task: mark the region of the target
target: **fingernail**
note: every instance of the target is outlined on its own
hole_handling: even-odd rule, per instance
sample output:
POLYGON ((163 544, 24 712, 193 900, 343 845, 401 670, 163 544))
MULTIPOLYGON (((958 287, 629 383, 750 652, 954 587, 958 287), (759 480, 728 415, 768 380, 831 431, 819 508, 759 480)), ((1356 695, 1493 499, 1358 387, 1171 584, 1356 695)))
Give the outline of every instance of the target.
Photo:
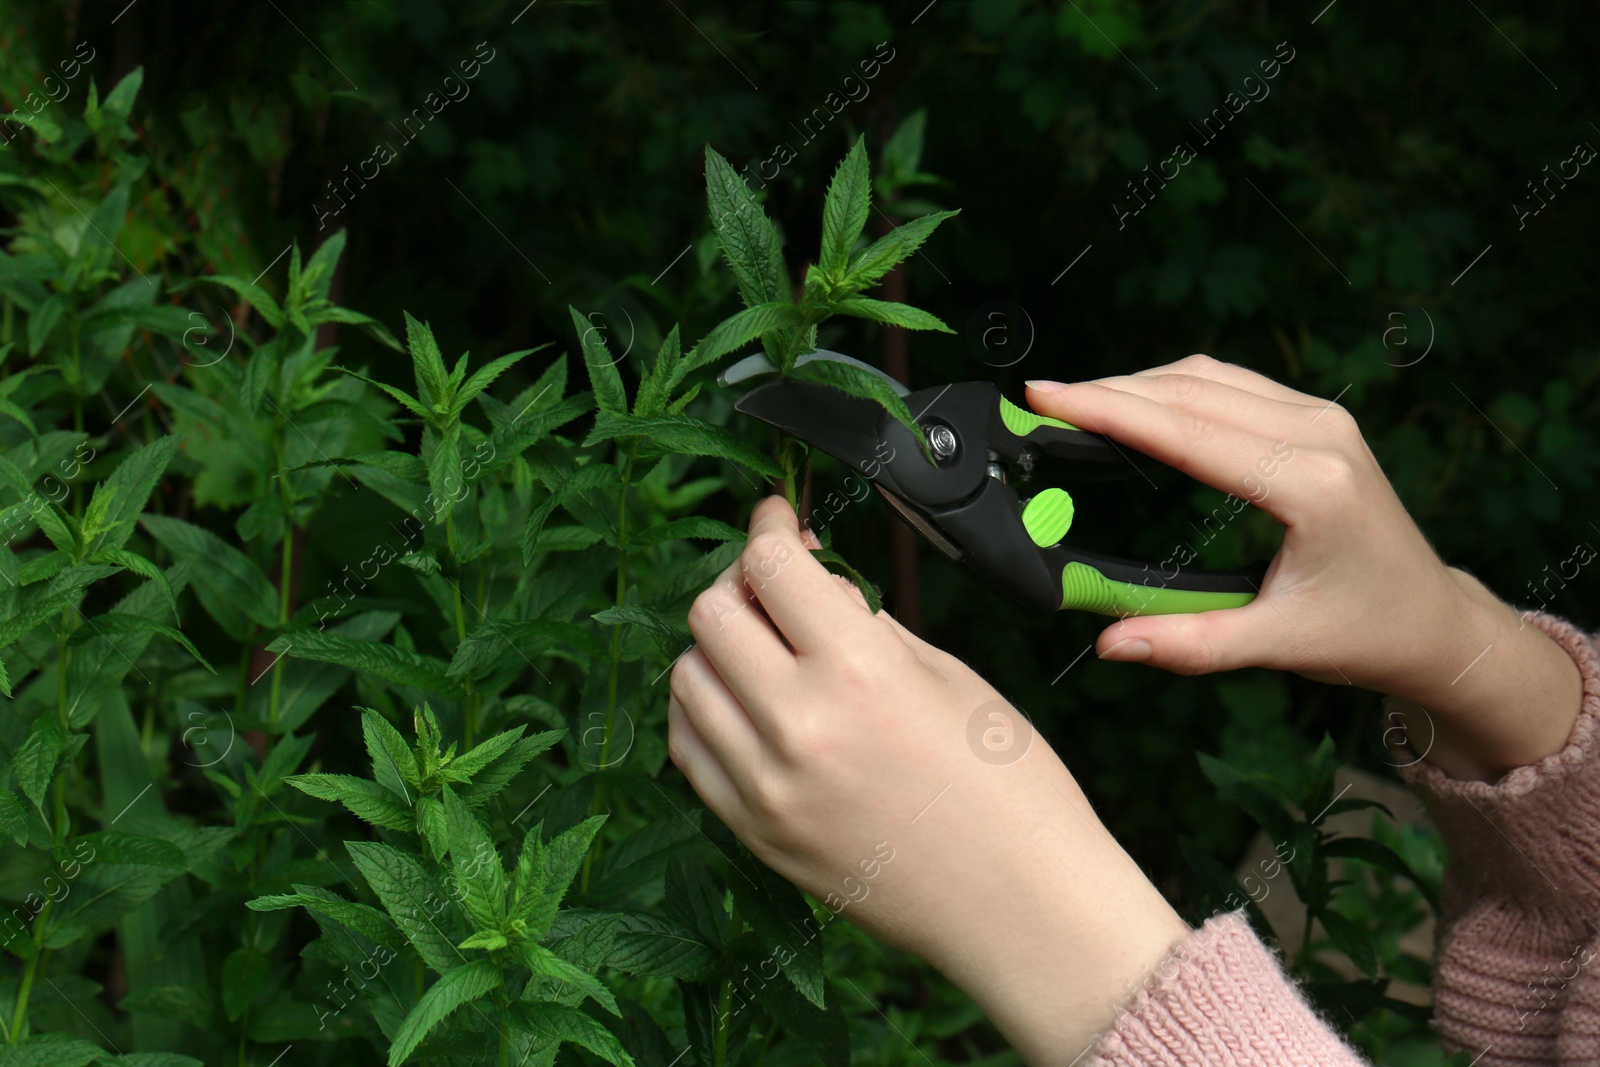
POLYGON ((1066 387, 1065 383, 1045 380, 1029 380, 1025 382, 1026 387, 1034 389, 1043 393, 1053 393, 1063 391, 1066 387))
POLYGON ((1144 638, 1129 638, 1115 644, 1099 655, 1101 659, 1126 662, 1144 662, 1150 659, 1153 653, 1152 645, 1144 638))

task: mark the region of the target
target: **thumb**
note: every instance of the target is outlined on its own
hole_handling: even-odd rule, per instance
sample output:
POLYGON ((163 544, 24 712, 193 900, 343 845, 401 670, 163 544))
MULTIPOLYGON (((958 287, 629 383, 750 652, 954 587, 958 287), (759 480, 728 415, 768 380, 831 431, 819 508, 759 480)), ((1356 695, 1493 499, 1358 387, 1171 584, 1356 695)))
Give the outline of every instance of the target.
POLYGON ((1102 632, 1096 642, 1096 653, 1099 658, 1124 662, 1140 662, 1179 674, 1198 675, 1264 664, 1258 651, 1263 648, 1261 614, 1254 603, 1243 607, 1194 613, 1125 618, 1102 632))

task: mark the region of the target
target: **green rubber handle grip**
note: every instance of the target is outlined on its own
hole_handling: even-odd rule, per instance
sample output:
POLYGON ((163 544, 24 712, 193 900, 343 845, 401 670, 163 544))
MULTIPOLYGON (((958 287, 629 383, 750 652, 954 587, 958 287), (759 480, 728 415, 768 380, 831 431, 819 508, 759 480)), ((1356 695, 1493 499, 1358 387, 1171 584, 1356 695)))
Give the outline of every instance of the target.
POLYGON ((1231 592, 1201 591, 1118 581, 1108 578, 1088 564, 1075 561, 1065 564, 1062 575, 1063 598, 1061 606, 1063 610, 1076 609, 1115 617, 1191 613, 1240 607, 1252 602, 1257 594, 1253 592, 1231 592))

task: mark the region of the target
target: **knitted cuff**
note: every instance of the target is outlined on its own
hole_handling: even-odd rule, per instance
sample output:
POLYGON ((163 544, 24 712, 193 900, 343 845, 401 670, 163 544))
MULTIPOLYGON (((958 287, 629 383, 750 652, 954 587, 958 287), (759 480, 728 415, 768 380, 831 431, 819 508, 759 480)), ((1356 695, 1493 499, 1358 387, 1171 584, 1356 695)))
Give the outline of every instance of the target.
POLYGON ((1365 1067, 1365 1062, 1331 1030, 1304 999, 1267 947, 1257 938, 1241 912, 1216 916, 1179 943, 1157 968, 1157 972, 1097 1043, 1084 1067, 1224 1067, 1228 1065, 1287 1067, 1365 1067))
POLYGON ((1591 640, 1572 624, 1542 612, 1525 616, 1568 652, 1579 668, 1583 682, 1582 707, 1564 748, 1537 762, 1513 769, 1494 783, 1454 779, 1423 759, 1400 771, 1418 793, 1445 841, 1451 856, 1449 878, 1469 898, 1492 893, 1517 896, 1540 909, 1589 909, 1600 902, 1600 654, 1591 640))

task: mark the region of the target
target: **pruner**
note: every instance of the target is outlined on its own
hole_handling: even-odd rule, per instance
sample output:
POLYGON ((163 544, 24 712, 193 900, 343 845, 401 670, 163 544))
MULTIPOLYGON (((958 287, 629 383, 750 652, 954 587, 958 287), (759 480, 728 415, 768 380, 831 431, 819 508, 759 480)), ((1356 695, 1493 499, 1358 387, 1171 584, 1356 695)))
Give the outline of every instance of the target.
MULTIPOLYGON (((1115 616, 1190 613, 1237 607, 1253 601, 1264 575, 1264 565, 1238 570, 1207 570, 1167 565, 1161 567, 1078 549, 1064 541, 1075 517, 1072 496, 1059 486, 1029 491, 1035 462, 1046 456, 1085 466, 1083 474, 1097 478, 1136 473, 1139 468, 1106 437, 1026 410, 1008 401, 992 382, 971 381, 913 391, 879 369, 840 353, 819 350, 797 358, 797 366, 818 358, 845 362, 880 377, 901 396, 927 436, 932 462, 910 431, 879 404, 812 381, 786 377, 754 386, 735 403, 736 410, 754 416, 860 470, 898 514, 946 557, 962 564, 1027 615, 1040 618, 1068 608, 1115 616)), ((726 368, 718 380, 728 386, 777 371, 765 354, 756 353, 726 368)))

